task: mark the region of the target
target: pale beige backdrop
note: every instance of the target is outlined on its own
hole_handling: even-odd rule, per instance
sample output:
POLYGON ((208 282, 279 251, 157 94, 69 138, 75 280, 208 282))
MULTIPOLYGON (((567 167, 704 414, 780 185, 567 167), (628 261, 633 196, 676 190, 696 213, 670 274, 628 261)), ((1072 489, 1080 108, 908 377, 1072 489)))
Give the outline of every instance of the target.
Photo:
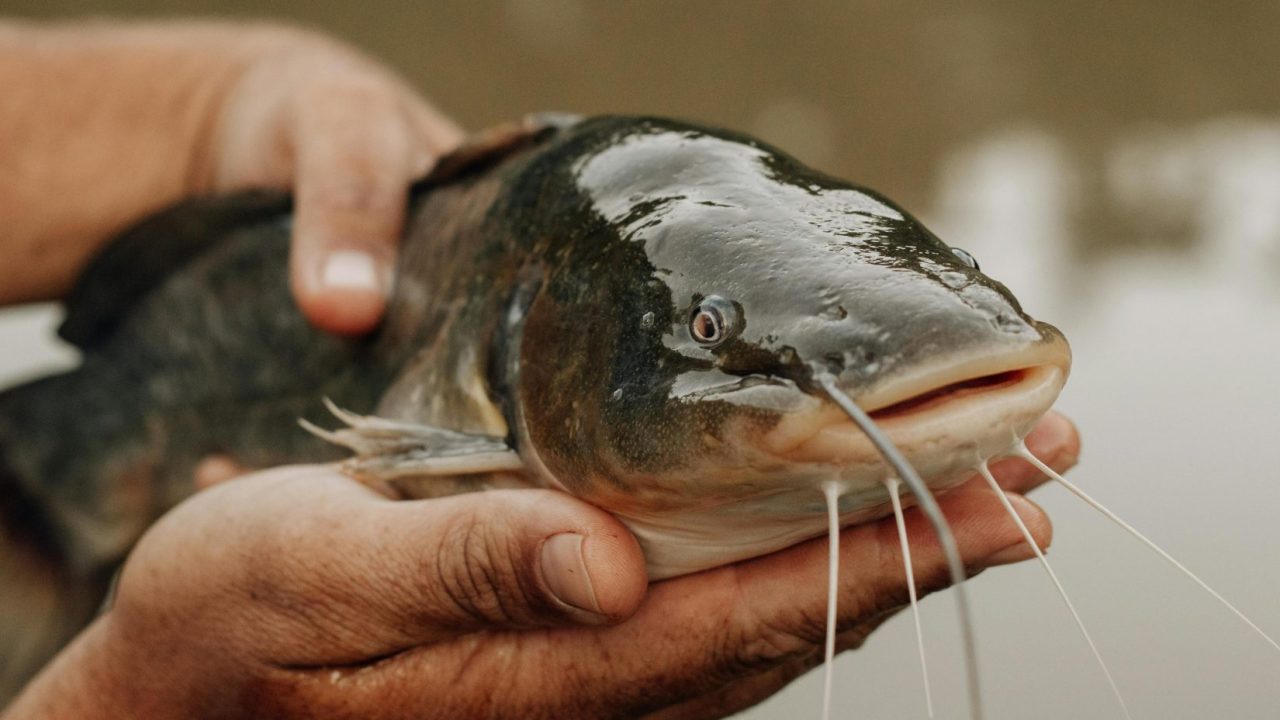
MULTIPOLYGON (((1280 3, 1132 2, 1119 9, 1101 3, 699 2, 592 3, 581 0, 494 0, 440 3, 194 2, 64 2, 5 0, 0 12, 43 17, 165 15, 267 17, 311 23, 364 47, 398 69, 468 127, 477 128, 534 110, 672 114, 755 132, 825 170, 873 185, 917 212, 946 240, 976 252, 987 272, 1008 282, 1032 313, 1059 325, 1073 342, 1078 363, 1061 405, 1080 422, 1087 443, 1076 479, 1163 543, 1272 631, 1280 634, 1280 529, 1280 221, 1280 3)), ((1280 657, 1139 546, 1052 488, 1039 496, 1057 521, 1053 558, 1139 719, 1280 717, 1280 657)), ((1103 680, 1039 569, 1027 565, 989 572, 974 584, 986 694, 993 718, 1120 718, 1103 680)), ((909 622, 898 618, 838 664, 837 703, 843 718, 924 718, 909 622)), ((48 339, 55 311, 37 308, 0 313, 0 384, 73 359, 48 339)), ((965 717, 952 608, 944 594, 924 602, 925 624, 941 717, 965 717)), ((818 715, 819 678, 814 674, 745 716, 791 720, 818 715)))

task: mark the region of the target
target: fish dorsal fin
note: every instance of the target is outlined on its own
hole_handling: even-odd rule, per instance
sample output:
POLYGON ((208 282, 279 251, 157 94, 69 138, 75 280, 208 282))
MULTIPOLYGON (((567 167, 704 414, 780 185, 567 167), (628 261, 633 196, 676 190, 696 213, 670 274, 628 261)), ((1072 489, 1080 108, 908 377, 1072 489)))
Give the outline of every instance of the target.
POLYGON ((226 196, 187 200, 147 218, 110 241, 79 277, 66 302, 66 316, 58 332, 63 339, 83 349, 89 349, 109 337, 135 304, 190 261, 217 246, 217 242, 236 229, 276 216, 284 217, 291 207, 290 198, 282 192, 251 191, 226 196))
POLYGON ((566 113, 539 113, 526 116, 520 120, 504 123, 476 133, 457 148, 439 159, 428 174, 414 186, 421 187, 443 184, 462 175, 480 171, 495 164, 512 153, 536 143, 558 130, 572 125, 581 120, 580 116, 566 113))
POLYGON ((303 419, 298 420, 303 428, 325 440, 352 450, 356 455, 343 463, 344 470, 362 480, 387 481, 416 476, 451 476, 521 471, 525 468, 518 454, 501 437, 460 432, 439 427, 372 416, 363 416, 341 409, 325 398, 326 407, 347 426, 336 430, 325 430, 303 419))

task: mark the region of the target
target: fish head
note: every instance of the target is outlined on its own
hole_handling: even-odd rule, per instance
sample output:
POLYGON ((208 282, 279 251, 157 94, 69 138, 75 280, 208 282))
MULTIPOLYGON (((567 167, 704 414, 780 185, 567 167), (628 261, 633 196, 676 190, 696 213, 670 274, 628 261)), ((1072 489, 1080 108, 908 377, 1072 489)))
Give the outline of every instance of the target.
POLYGON ((816 382, 827 375, 878 423, 930 485, 941 488, 959 481, 982 461, 1011 450, 1055 401, 1070 369, 1070 350, 1060 331, 1027 315, 1006 287, 982 273, 971 256, 946 244, 900 207, 873 191, 824 175, 749 137, 665 121, 589 121, 560 161, 561 180, 574 198, 575 233, 557 235, 546 285, 530 308, 522 349, 521 390, 528 441, 541 466, 563 487, 626 517, 678 517, 680 512, 731 513, 748 523, 822 512, 821 484, 834 479, 847 491, 841 506, 884 503, 883 481, 891 471, 867 438, 816 382))

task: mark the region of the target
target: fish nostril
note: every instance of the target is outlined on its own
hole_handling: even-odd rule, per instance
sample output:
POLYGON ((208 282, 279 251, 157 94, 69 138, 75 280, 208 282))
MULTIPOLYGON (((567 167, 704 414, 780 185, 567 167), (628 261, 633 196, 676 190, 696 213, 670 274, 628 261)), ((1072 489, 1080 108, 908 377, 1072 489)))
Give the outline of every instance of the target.
POLYGON ((996 328, 1005 332, 1020 334, 1024 333, 1032 329, 1031 326, 1018 316, 1005 312, 1001 312, 996 315, 992 322, 996 328))
POLYGON ((832 321, 840 321, 846 319, 849 313, 843 305, 836 304, 829 306, 823 311, 823 315, 828 319, 832 321))
POLYGON ((862 348, 858 348, 853 350, 845 351, 842 358, 842 365, 845 371, 864 377, 874 374, 879 371, 881 365, 879 357, 876 352, 862 348))

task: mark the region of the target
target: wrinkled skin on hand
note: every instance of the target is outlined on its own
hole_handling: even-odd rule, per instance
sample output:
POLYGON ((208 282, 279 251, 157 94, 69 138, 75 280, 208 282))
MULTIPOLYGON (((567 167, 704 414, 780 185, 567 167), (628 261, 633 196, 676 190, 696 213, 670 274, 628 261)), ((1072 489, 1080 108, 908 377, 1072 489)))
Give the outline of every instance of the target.
MULTIPOLYGON (((814 540, 775 554, 646 587, 643 558, 633 537, 614 517, 562 493, 544 490, 495 491, 420 501, 392 502, 324 466, 275 469, 215 484, 174 510, 149 531, 126 563, 113 606, 29 687, 10 717, 274 717, 289 718, 626 717, 687 718, 722 717, 760 701, 820 662, 826 604, 826 540, 814 540), (544 551, 568 533, 581 536, 580 555, 544 551)), ((838 630, 840 648, 854 648, 908 600, 895 527, 891 518, 842 532, 838 630)), ((971 572, 1032 557, 1019 532, 979 477, 940 498, 971 572)), ((995 463, 995 474, 1041 546, 1052 536, 1048 517, 1021 495, 1043 480, 1022 460, 995 463)), ((925 592, 947 583, 946 564, 927 522, 914 508, 906 513, 918 581, 925 592)), ((1063 417, 1050 414, 1027 439, 1030 449, 1060 471, 1073 465, 1079 448, 1076 431, 1063 417)))

